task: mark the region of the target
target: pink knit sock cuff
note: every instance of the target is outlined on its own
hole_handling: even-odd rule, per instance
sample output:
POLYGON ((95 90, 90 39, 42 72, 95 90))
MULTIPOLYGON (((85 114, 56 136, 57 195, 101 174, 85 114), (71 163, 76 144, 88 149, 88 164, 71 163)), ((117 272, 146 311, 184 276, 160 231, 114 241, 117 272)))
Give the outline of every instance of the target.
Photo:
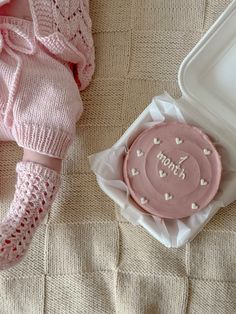
POLYGON ((74 137, 74 135, 67 133, 61 129, 53 129, 45 126, 41 126, 32 124, 14 124, 12 129, 12 133, 18 145, 24 148, 31 150, 50 156, 61 159, 64 159, 74 137))
POLYGON ((60 175, 54 170, 46 167, 40 164, 34 162, 28 161, 21 161, 23 162, 18 162, 16 167, 16 171, 18 174, 21 173, 27 173, 31 174, 35 176, 39 176, 41 179, 42 180, 49 180, 54 183, 52 184, 59 185, 60 183, 60 175))

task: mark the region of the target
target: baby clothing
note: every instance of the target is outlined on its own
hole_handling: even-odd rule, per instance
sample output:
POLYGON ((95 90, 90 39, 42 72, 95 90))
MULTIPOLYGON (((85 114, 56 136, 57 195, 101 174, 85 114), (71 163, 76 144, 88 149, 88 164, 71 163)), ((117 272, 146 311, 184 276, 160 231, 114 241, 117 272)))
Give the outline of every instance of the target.
MULTIPOLYGON (((73 64, 73 72, 81 90, 85 89, 88 85, 94 72, 95 65, 94 62, 95 55, 94 51, 94 47, 91 29, 92 25, 89 13, 89 0, 28 0, 30 7, 34 27, 35 37, 43 45, 54 55, 59 59, 73 64)), ((11 1, 9 0, 0 0, 0 6, 11 1)), ((22 4, 22 0, 12 0, 22 4)))
POLYGON ((82 90, 88 86, 94 71, 94 47, 91 29, 92 24, 89 14, 89 0, 29 0, 32 14, 36 38, 52 53, 63 60, 75 64, 74 73, 76 77, 79 80, 80 90, 82 90))
POLYGON ((1 6, 1 2, 1 0, 0 0, 0 4, 1 8, 0 9, 0 15, 3 16, 12 16, 20 18, 26 20, 32 21, 32 17, 28 0, 7 0, 5 5, 3 6, 1 6))
POLYGON ((33 19, 36 38, 52 53, 63 60, 75 64, 74 72, 81 91, 82 90, 87 87, 94 72, 94 47, 91 29, 92 24, 89 14, 89 0, 29 0, 33 19))
POLYGON ((1 43, 0 62, 0 101, 1 119, 0 123, 11 129, 11 133, 18 145, 41 153, 60 158, 64 158, 67 150, 74 136, 76 123, 82 112, 82 103, 78 88, 71 72, 66 66, 48 54, 45 50, 35 39, 33 31, 33 26, 31 22, 9 17, 0 17, 0 28, 4 28, 0 39, 1 43))
POLYGON ((16 191, 9 210, 0 225, 0 269, 5 269, 18 263, 23 258, 27 251, 31 242, 33 236, 38 227, 45 217, 55 198, 60 182, 60 175, 55 171, 38 164, 31 162, 19 162, 16 167, 17 177, 16 191))
MULTIPOLYGON (((19 146, 46 155, 62 159, 66 156, 67 151, 75 135, 76 124, 82 112, 82 102, 79 90, 83 90, 90 82, 94 69, 94 50, 91 29, 91 22, 88 12, 89 8, 87 0, 29 0, 32 21, 9 16, 0 16, 0 140, 15 140, 19 146)), ((25 255, 36 230, 46 215, 52 204, 60 185, 60 176, 57 172, 42 165, 29 161, 18 162, 16 167, 17 181, 14 197, 9 210, 0 224, 0 269, 5 269, 18 263, 25 255)), ((0 6, 6 4, 9 0, 0 0, 0 6)), ((14 3, 19 5, 19 1, 14 3)))
MULTIPOLYGON (((47 155, 59 158, 64 158, 70 144, 73 139, 75 132, 76 122, 79 118, 82 112, 82 103, 78 87, 70 70, 66 65, 57 60, 46 51, 43 46, 36 41, 33 30, 33 25, 31 22, 10 17, 0 17, 0 29, 2 29, 0 37, 1 48, 0 53, 0 103, 1 117, 0 124, 4 124, 4 128, 10 128, 12 136, 16 141, 19 146, 47 155)), ((4 138, 7 136, 4 131, 4 138)))
MULTIPOLYGON (((18 145, 40 153, 59 158, 64 158, 75 133, 75 124, 82 112, 82 103, 76 83, 80 90, 84 89, 88 84, 94 71, 94 48, 91 30, 91 20, 89 16, 89 0, 29 0, 30 8, 33 22, 13 17, 0 17, 0 140, 15 140, 18 145)), ((10 1, 0 0, 0 6, 10 1)))

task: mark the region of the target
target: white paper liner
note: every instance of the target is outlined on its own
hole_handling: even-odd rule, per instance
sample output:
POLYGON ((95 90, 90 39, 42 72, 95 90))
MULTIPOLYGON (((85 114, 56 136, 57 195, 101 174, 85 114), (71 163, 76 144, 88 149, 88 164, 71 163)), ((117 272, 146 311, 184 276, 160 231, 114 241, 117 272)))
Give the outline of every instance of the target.
POLYGON ((219 190, 215 198, 206 208, 191 216, 183 219, 170 219, 160 218, 143 211, 129 196, 128 188, 123 180, 122 170, 124 157, 127 149, 139 133, 155 124, 165 121, 174 121, 185 122, 184 117, 179 108, 177 102, 166 93, 162 95, 154 97, 151 103, 134 122, 123 135, 111 148, 93 155, 89 157, 90 165, 92 170, 96 175, 98 183, 103 191, 120 206, 122 216, 126 218, 131 224, 143 226, 153 237, 167 247, 171 247, 178 248, 184 245, 195 237, 220 208, 225 206, 232 202, 236 197, 236 172, 232 168, 228 169, 224 160, 227 160, 227 152, 220 146, 220 138, 217 138, 217 148, 222 157, 223 169, 223 174, 219 190))

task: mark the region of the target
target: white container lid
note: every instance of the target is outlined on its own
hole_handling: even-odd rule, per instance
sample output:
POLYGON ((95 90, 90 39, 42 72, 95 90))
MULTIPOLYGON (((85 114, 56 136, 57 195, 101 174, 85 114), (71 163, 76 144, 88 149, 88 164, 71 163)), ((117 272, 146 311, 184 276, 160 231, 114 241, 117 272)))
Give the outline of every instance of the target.
POLYGON ((182 64, 179 71, 179 85, 182 92, 182 97, 179 101, 181 109, 190 121, 194 122, 204 127, 205 131, 222 144, 226 148, 229 155, 229 160, 231 168, 236 168, 236 71, 236 0, 234 0, 220 17, 200 41, 185 59, 182 64))

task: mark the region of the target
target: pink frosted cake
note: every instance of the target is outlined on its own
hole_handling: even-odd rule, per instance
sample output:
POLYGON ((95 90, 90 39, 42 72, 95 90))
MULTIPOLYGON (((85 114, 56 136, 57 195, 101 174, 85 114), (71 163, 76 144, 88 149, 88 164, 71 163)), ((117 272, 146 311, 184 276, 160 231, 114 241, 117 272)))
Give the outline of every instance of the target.
POLYGON ((140 207, 151 214, 170 219, 187 217, 199 211, 207 206, 217 193, 220 184, 222 167, 220 157, 214 146, 206 135, 198 128, 182 123, 172 122, 159 124, 144 131, 138 136, 129 149, 124 161, 124 178, 133 199, 140 207))

